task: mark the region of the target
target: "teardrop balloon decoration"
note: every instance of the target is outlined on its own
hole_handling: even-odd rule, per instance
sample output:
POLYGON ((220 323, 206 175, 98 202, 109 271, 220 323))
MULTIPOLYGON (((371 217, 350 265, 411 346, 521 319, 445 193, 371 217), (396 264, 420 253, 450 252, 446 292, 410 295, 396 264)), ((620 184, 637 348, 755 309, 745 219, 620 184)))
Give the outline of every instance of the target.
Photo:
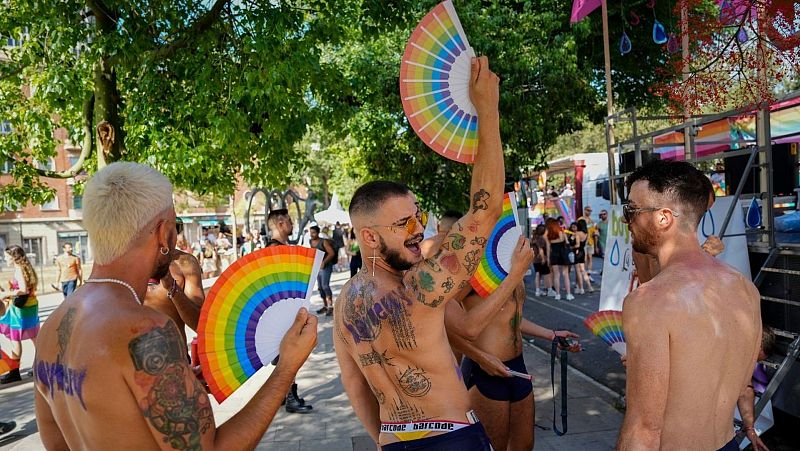
POLYGON ((762 221, 762 217, 759 205, 756 198, 754 197, 751 202, 748 208, 746 216, 746 226, 749 228, 757 228, 761 226, 762 221))
POLYGON ((669 53, 674 54, 679 52, 680 50, 680 44, 677 38, 674 33, 670 33, 669 36, 667 43, 667 48, 669 52, 669 53))
POLYGON ((653 41, 657 44, 663 44, 668 41, 668 37, 664 27, 657 19, 654 22, 652 35, 653 41))
POLYGON ((741 28, 740 28, 737 34, 737 40, 741 43, 746 43, 749 38, 749 37, 745 29, 743 27, 741 28))
POLYGON ((632 50, 632 44, 630 40, 625 31, 624 30, 622 36, 620 40, 619 49, 621 54, 624 55, 628 53, 632 50))
POLYGON ((618 240, 615 240, 609 258, 609 262, 614 266, 618 266, 620 261, 620 251, 619 247, 618 240))

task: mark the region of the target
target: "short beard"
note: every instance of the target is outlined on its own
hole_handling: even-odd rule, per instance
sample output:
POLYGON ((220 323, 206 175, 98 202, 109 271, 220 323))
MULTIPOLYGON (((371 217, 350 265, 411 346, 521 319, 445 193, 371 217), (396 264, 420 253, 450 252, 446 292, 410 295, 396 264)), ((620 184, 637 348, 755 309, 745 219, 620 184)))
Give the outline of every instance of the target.
POLYGON ((399 271, 405 271, 409 269, 413 266, 413 263, 403 259, 398 251, 388 249, 383 238, 379 236, 379 253, 383 256, 383 260, 393 269, 399 271))
POLYGON ((659 243, 659 239, 658 232, 643 227, 634 234, 632 246, 634 251, 641 254, 654 255, 659 243))
POLYGON ((158 260, 157 265, 155 272, 152 276, 152 279, 160 280, 166 276, 169 272, 171 261, 172 263, 172 257, 171 252, 165 256, 159 252, 158 260))

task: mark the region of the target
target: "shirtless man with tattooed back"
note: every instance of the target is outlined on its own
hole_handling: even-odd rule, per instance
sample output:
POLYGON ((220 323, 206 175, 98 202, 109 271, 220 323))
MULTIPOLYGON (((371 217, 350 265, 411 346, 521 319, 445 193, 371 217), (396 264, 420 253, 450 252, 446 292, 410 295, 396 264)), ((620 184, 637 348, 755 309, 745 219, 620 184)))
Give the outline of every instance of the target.
POLYGON ((474 165, 470 194, 471 203, 468 213, 455 224, 433 257, 424 260, 420 247, 427 215, 421 212, 415 197, 404 185, 383 181, 366 183, 356 191, 350 205, 350 214, 365 261, 364 268, 344 286, 335 307, 335 326, 334 341, 341 370, 343 384, 357 415, 373 438, 386 451, 401 448, 412 440, 417 449, 455 450, 464 451, 490 449, 484 430, 471 412, 467 392, 446 336, 444 321, 445 305, 466 287, 482 256, 486 241, 501 212, 503 195, 504 169, 498 115, 499 78, 489 70, 488 58, 483 57, 472 60, 470 96, 479 116, 479 149, 474 165))
POLYGON ((196 378, 188 364, 185 340, 173 321, 166 315, 142 304, 150 278, 161 280, 168 274, 177 236, 171 183, 154 169, 135 163, 114 163, 97 172, 85 185, 83 222, 89 234, 95 260, 90 279, 55 310, 42 328, 38 338, 34 363, 36 417, 43 444, 48 450, 79 449, 102 450, 120 448, 140 450, 169 449, 253 449, 261 439, 297 372, 316 342, 316 319, 302 308, 280 346, 281 359, 268 380, 239 413, 217 429, 206 391, 196 378))

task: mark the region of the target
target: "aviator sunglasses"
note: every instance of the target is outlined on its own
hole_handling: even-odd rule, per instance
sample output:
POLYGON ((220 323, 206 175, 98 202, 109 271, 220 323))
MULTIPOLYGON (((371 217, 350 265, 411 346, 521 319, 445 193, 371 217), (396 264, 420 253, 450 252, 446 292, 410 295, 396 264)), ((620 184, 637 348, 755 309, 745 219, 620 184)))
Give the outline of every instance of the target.
POLYGON ((681 215, 671 209, 663 207, 644 207, 638 208, 634 207, 629 204, 623 204, 623 222, 629 225, 633 221, 638 214, 645 212, 652 212, 662 210, 669 210, 675 218, 681 215))
POLYGON ((416 216, 413 216, 407 219, 404 224, 384 225, 374 225, 370 227, 385 227, 393 230, 396 228, 400 228, 404 227, 408 235, 412 235, 418 222, 424 230, 428 222, 429 216, 428 212, 422 211, 416 216))

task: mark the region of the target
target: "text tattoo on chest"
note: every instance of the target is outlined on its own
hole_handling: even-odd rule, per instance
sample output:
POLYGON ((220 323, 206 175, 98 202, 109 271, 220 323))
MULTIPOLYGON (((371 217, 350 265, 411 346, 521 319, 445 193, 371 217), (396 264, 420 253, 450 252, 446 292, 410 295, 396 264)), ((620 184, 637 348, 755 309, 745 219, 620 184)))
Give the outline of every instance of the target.
POLYGON ((400 290, 396 290, 385 295, 378 300, 374 301, 375 284, 371 282, 364 283, 358 281, 353 284, 345 300, 343 324, 356 344, 375 341, 380 334, 384 323, 388 324, 396 344, 400 349, 411 350, 417 347, 415 332, 407 309, 414 303, 400 290))

